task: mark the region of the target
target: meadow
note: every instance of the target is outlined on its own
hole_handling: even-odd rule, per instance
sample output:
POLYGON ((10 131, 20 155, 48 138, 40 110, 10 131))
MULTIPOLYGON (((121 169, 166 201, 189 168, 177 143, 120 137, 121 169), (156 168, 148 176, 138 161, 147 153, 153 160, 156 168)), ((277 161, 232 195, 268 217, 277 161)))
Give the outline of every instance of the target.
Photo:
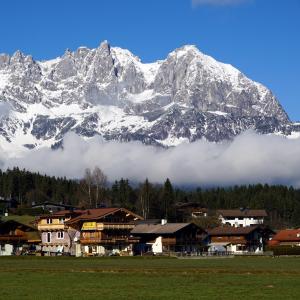
POLYGON ((300 299, 300 258, 294 257, 246 257, 203 259, 187 259, 144 257, 115 257, 93 258, 53 257, 0 257, 0 299, 185 299, 300 299))

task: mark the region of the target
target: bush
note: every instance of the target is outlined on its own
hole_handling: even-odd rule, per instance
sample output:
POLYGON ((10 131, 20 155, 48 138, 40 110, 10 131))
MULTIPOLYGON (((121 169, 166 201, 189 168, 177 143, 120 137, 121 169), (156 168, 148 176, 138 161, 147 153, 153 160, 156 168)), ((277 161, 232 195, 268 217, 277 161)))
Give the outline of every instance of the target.
POLYGON ((266 248, 266 251, 272 251, 275 256, 286 255, 300 255, 300 246, 291 246, 282 245, 278 246, 270 246, 266 248))

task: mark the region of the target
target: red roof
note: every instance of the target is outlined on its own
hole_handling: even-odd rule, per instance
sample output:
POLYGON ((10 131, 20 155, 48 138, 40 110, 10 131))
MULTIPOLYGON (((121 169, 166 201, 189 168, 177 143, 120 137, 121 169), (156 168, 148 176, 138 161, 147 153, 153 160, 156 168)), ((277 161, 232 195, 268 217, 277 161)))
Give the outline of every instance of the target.
POLYGON ((141 220, 143 219, 143 218, 124 208, 99 208, 95 209, 90 209, 86 210, 80 215, 68 221, 67 223, 75 223, 79 221, 84 221, 95 220, 99 219, 116 212, 122 210, 120 211, 125 211, 133 215, 141 220))
POLYGON ((300 242, 300 229, 285 229, 287 230, 282 230, 277 233, 273 238, 272 241, 275 241, 272 243, 276 243, 276 241, 281 242, 300 242))

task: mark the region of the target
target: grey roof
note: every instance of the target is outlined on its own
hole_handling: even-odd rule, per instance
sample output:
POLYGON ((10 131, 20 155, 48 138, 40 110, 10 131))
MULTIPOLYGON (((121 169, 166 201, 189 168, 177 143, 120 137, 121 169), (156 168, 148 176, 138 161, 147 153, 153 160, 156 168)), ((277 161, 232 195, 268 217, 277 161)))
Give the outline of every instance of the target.
POLYGON ((139 224, 130 232, 133 234, 171 234, 176 232, 192 224, 193 223, 168 223, 164 225, 158 224, 139 224))

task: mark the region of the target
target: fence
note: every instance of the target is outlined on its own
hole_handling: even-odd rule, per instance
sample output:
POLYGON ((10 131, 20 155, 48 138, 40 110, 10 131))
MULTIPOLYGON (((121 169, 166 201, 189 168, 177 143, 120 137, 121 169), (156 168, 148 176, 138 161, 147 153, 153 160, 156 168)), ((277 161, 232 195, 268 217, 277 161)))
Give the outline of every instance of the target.
POLYGON ((200 252, 189 252, 183 251, 185 252, 170 252, 169 254, 170 256, 183 257, 222 257, 233 256, 234 254, 234 252, 230 251, 218 251, 200 252))

